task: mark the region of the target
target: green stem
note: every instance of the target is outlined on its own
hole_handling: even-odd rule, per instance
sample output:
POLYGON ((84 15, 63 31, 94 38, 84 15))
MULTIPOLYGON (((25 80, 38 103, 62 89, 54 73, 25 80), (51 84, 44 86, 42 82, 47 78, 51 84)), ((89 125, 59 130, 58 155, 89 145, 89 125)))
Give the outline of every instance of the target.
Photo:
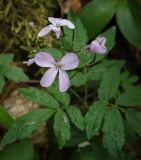
POLYGON ((76 91, 75 93, 75 89, 74 91, 70 86, 70 91, 76 96, 81 103, 83 103, 83 101, 79 95, 78 95, 76 91))
POLYGON ((73 29, 72 41, 71 50, 73 49, 74 41, 75 33, 73 29))
MULTIPOLYGON (((87 110, 88 107, 87 100, 88 92, 87 83, 86 81, 84 88, 84 105, 87 110)), ((84 70, 84 75, 88 74, 87 73, 87 67, 85 67, 84 70)))
POLYGON ((96 54, 95 53, 93 59, 91 63, 86 66, 90 67, 93 66, 95 63, 96 58, 96 54))
POLYGON ((62 35, 61 42, 61 50, 64 55, 64 40, 62 35))

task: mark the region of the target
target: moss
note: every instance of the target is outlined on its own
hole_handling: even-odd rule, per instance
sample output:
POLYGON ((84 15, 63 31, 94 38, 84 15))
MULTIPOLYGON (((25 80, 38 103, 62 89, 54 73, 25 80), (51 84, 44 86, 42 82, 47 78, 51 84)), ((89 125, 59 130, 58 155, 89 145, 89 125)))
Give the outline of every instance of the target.
MULTIPOLYGON (((53 10, 51 9, 52 5, 51 0, 20 0, 22 1, 16 0, 0 0, 0 48, 0 52, 6 52, 21 53, 32 52, 34 47, 37 46, 37 40, 36 42, 38 31, 39 33, 40 29, 48 24, 47 18, 53 14, 53 10)), ((45 38, 41 39, 39 43, 42 46, 46 45, 47 46, 51 45, 52 39, 52 37, 48 36, 45 38)))

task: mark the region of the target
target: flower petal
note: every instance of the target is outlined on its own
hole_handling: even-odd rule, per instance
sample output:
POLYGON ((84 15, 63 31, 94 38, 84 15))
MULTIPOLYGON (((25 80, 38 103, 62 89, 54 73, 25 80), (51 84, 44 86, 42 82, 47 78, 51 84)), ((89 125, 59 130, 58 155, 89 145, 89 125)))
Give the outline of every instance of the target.
POLYGON ((58 23, 59 25, 59 23, 61 20, 61 18, 59 18, 49 17, 48 19, 50 23, 52 23, 55 27, 58 23))
POLYGON ((68 74, 67 75, 66 71, 60 69, 59 72, 59 90, 62 92, 64 92, 68 90, 70 84, 68 74))
POLYGON ((74 29, 75 27, 75 26, 71 21, 64 19, 63 18, 60 22, 60 26, 66 26, 71 29, 74 29))
POLYGON ((59 71, 55 69, 57 68, 51 68, 47 70, 44 74, 41 80, 40 81, 40 85, 43 87, 47 87, 51 86, 55 79, 58 72, 59 71))
POLYGON ((61 33, 61 29, 57 31, 54 31, 57 39, 60 37, 61 33))
POLYGON ((104 54, 106 53, 107 49, 104 45, 100 45, 99 42, 98 43, 95 39, 91 44, 90 49, 90 51, 95 53, 104 54))
POLYGON ((48 53, 44 52, 38 52, 40 53, 36 54, 35 58, 35 62, 38 66, 45 67, 54 67, 56 62, 55 61, 53 57, 48 53))
POLYGON ((97 38, 96 36, 96 41, 97 41, 103 45, 104 46, 105 45, 107 40, 106 37, 102 37, 98 36, 97 38))
POLYGON ((50 25, 46 27, 45 27, 38 33, 38 37, 42 37, 46 35, 47 34, 52 30, 51 25, 50 25))
POLYGON ((23 63, 28 65, 28 66, 32 65, 35 61, 35 58, 32 58, 27 61, 24 61, 23 63))
POLYGON ((59 63, 60 63, 61 67, 61 69, 66 70, 71 70, 77 68, 79 64, 79 60, 77 55, 73 53, 69 53, 64 56, 62 58, 59 63))
POLYGON ((61 34, 61 29, 62 28, 58 27, 52 25, 52 30, 55 32, 56 38, 59 38, 61 34))

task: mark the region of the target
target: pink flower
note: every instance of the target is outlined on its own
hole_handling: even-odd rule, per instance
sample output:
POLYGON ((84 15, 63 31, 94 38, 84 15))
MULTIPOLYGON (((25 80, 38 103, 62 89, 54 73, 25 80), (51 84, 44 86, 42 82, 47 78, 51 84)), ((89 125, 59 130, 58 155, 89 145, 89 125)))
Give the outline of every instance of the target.
POLYGON ((106 42, 106 38, 104 37, 98 37, 93 41, 92 40, 91 44, 86 46, 86 49, 93 53, 105 54, 107 51, 107 47, 105 46, 106 42))
POLYGON ((56 62, 52 56, 48 53, 44 52, 38 52, 40 53, 36 54, 34 58, 30 59, 26 62, 24 62, 28 65, 31 65, 31 60, 33 64, 34 62, 39 66, 43 67, 47 67, 49 68, 44 74, 40 81, 40 85, 44 87, 48 87, 51 86, 54 81, 56 77, 58 72, 59 72, 59 90, 62 92, 66 92, 64 91, 68 90, 70 84, 68 75, 66 71, 67 70, 71 70, 77 68, 79 64, 79 60, 76 54, 72 53, 68 53, 64 56, 62 57, 60 61, 56 62))
POLYGON ((59 38, 61 34, 61 26, 66 26, 71 29, 74 29, 75 28, 74 24, 70 21, 65 19, 57 18, 49 17, 48 19, 51 24, 45 27, 38 33, 38 37, 42 37, 49 33, 50 31, 54 31, 57 38, 59 38))

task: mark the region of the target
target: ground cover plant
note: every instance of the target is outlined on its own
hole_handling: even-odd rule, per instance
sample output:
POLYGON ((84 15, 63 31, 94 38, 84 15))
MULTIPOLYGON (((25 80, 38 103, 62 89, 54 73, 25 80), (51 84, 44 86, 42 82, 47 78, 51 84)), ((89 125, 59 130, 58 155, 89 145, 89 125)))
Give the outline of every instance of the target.
MULTIPOLYGON (((11 47, 11 51, 15 50, 16 54, 8 52, 1 53, 0 58, 0 91, 1 95, 0 100, 1 103, 0 108, 0 150, 0 159, 3 160, 47 160, 45 159, 54 160, 56 159, 61 160, 124 160, 137 160, 141 159, 140 151, 141 119, 141 99, 140 70, 141 58, 140 54, 141 44, 141 13, 140 15, 141 3, 137 0, 120 0, 93 0, 89 1, 76 1, 72 3, 83 5, 76 14, 72 5, 65 15, 57 12, 58 7, 71 2, 69 1, 56 1, 56 11, 53 12, 44 20, 48 22, 43 26, 39 25, 40 29, 38 31, 34 42, 29 40, 30 42, 27 50, 19 48, 20 53, 17 54, 17 45, 11 47), (52 41, 48 41, 50 36, 52 41)), ((16 1, 11 1, 10 5, 2 1, 1 5, 5 6, 14 5, 16 1)), ((50 0, 50 7, 55 4, 50 0)), ((33 5, 38 6, 36 0, 33 5)), ((24 18, 28 19, 28 15, 24 15, 24 18)), ((41 1, 40 7, 45 3, 41 1)), ((21 41, 17 44, 23 43, 22 36, 21 41)), ((5 43, 1 48, 5 48, 5 43)), ((10 23, 2 22, 7 25, 10 23)))

